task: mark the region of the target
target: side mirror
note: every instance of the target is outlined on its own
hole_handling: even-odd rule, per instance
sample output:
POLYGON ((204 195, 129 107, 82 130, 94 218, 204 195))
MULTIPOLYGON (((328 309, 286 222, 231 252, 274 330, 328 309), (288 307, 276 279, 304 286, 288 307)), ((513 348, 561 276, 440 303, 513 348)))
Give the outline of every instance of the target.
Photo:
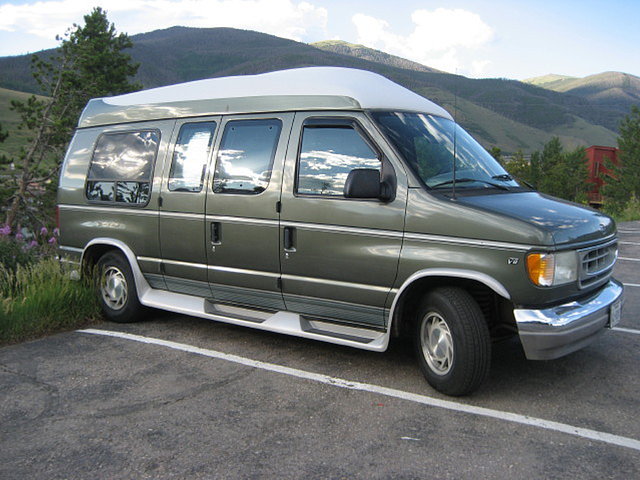
POLYGON ((391 189, 388 185, 381 183, 380 175, 380 171, 376 169, 369 169, 363 168, 350 171, 344 186, 344 196, 348 198, 373 199, 379 199, 385 201, 391 200, 393 196, 391 189))

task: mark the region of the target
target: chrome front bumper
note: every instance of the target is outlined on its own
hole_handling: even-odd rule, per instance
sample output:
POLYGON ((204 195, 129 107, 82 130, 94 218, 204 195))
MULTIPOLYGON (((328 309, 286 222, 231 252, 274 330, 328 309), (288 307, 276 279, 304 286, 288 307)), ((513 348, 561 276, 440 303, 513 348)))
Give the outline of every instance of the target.
POLYGON ((611 306, 623 297, 623 285, 612 278, 606 286, 590 297, 585 299, 541 310, 521 309, 515 309, 514 312, 519 334, 527 359, 534 360, 546 360, 560 357, 587 346, 608 326, 611 306))

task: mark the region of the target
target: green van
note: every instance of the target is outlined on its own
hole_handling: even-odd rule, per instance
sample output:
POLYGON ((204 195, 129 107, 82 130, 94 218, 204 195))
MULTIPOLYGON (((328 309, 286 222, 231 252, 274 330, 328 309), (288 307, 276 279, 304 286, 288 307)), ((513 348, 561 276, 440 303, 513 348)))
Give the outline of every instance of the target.
POLYGON ((421 369, 433 388, 450 395, 468 394, 478 387, 489 372, 492 341, 517 333, 528 359, 554 359, 584 347, 620 319, 623 286, 611 277, 617 254, 616 228, 612 219, 598 211, 540 194, 516 181, 439 106, 375 73, 345 68, 311 67, 247 76, 208 79, 90 101, 83 112, 62 168, 58 198, 61 257, 78 271, 97 270, 99 297, 106 317, 119 323, 140 320, 148 307, 380 352, 398 335, 413 336, 421 369))

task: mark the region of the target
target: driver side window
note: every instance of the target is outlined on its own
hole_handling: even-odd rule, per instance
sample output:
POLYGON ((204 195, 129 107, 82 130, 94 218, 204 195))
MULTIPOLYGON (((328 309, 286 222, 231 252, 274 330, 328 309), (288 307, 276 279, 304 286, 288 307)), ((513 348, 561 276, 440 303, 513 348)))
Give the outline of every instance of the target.
POLYGON ((376 153, 352 125, 308 125, 303 128, 302 141, 298 162, 297 181, 297 194, 314 195, 333 197, 344 197, 344 186, 349 173, 355 169, 381 169, 381 163, 376 153))

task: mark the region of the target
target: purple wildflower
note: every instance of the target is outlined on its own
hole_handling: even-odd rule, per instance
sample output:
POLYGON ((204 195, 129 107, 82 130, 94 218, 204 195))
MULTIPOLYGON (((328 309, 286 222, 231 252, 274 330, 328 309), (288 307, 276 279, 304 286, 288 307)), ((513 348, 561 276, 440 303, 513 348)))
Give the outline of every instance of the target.
POLYGON ((41 227, 40 231, 40 235, 45 236, 43 235, 47 235, 48 231, 46 227, 42 226, 44 227, 41 227))
POLYGON ((11 232, 11 228, 8 224, 1 227, 0 228, 0 235, 5 236, 10 234, 11 232))
POLYGON ((53 229, 53 235, 57 237, 60 235, 60 231, 57 227, 53 229))
POLYGON ((37 241, 33 240, 27 244, 26 248, 29 249, 30 249, 38 245, 37 241))
POLYGON ((55 237, 51 237, 50 239, 49 237, 48 243, 53 245, 54 244, 56 243, 56 239, 55 237))
POLYGON ((18 233, 15 235, 15 239, 18 240, 22 240, 24 239, 24 235, 22 233, 18 233))

